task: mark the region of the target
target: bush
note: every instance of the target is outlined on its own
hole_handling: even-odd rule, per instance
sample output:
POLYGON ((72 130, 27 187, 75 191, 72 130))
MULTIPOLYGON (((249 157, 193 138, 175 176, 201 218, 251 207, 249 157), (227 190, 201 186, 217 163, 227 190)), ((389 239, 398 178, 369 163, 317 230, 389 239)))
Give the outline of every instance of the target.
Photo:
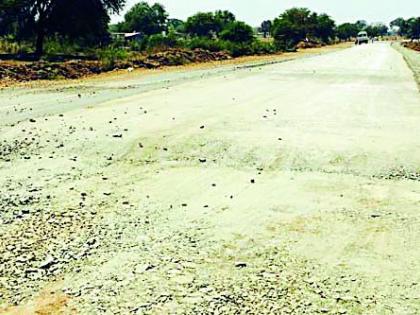
POLYGON ((230 54, 234 57, 244 56, 248 55, 252 55, 253 53, 251 45, 242 43, 236 43, 228 41, 223 41, 223 47, 224 45, 226 51, 230 52, 230 54))
POLYGON ((269 42, 265 42, 258 40, 256 40, 252 42, 251 47, 253 54, 271 54, 275 53, 279 51, 274 43, 269 42))
POLYGON ((236 43, 231 41, 221 40, 216 40, 200 37, 196 37, 191 39, 186 43, 186 47, 192 49, 200 48, 214 52, 221 51, 227 51, 234 57, 257 54, 268 54, 277 52, 278 50, 273 43, 265 42, 256 39, 250 43, 236 43))
POLYGON ((193 38, 185 42, 185 47, 192 49, 200 48, 214 52, 221 51, 225 49, 220 41, 211 39, 204 37, 193 37, 193 38))
POLYGON ((62 39, 62 40, 55 38, 50 38, 46 40, 44 47, 45 52, 52 55, 59 54, 65 54, 69 55, 73 54, 82 50, 80 46, 73 42, 71 42, 67 40, 62 39))
POLYGON ((176 37, 172 36, 166 36, 159 34, 155 34, 157 35, 152 35, 147 38, 147 42, 146 47, 147 45, 147 50, 156 51, 166 50, 166 49, 175 47, 178 45, 178 41, 176 37))
POLYGON ((105 70, 111 70, 115 68, 115 67, 119 62, 126 61, 128 57, 128 53, 124 49, 112 47, 107 47, 109 48, 99 50, 97 54, 99 59, 103 66, 105 70))
POLYGON ((4 37, 0 37, 0 53, 15 54, 24 53, 28 53, 32 50, 31 45, 25 42, 16 42, 16 40, 11 36, 8 36, 4 37))
MULTIPOLYGON (((147 38, 144 38, 140 40, 134 40, 128 43, 128 46, 131 51, 140 52, 145 51, 147 48, 147 38)), ((124 47, 123 43, 122 45, 117 45, 117 47, 124 47)))

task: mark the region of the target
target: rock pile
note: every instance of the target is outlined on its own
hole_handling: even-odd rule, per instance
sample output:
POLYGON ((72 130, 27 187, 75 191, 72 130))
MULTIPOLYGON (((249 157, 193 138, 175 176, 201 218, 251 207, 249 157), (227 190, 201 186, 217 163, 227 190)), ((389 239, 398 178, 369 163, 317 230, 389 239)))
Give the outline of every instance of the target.
POLYGON ((99 74, 104 70, 98 61, 70 61, 69 62, 59 63, 38 62, 28 63, 14 63, 10 62, 0 63, 0 79, 8 79, 20 81, 43 80, 48 80, 60 78, 74 79, 91 74, 99 74))
POLYGON ((144 68, 151 69, 167 66, 183 65, 193 63, 216 61, 231 59, 231 56, 225 52, 212 52, 201 49, 190 50, 180 49, 172 49, 167 51, 138 56, 131 60, 117 62, 114 66, 110 67, 105 65, 99 61, 88 61, 76 60, 58 63, 42 62, 27 62, 23 63, 11 62, 0 62, 0 80, 5 79, 20 81, 42 80, 63 79, 75 79, 89 75, 120 69, 144 68))
POLYGON ((211 52, 207 50, 199 49, 190 50, 178 49, 172 49, 167 51, 152 54, 140 59, 133 62, 135 66, 150 68, 157 68, 162 66, 166 66, 181 65, 200 62, 207 62, 225 60, 233 58, 226 52, 211 52))
POLYGON ((406 42, 402 44, 404 45, 403 46, 407 48, 414 49, 412 50, 419 51, 420 53, 420 42, 406 42))
POLYGON ((318 48, 322 46, 321 44, 313 41, 300 41, 296 46, 297 49, 305 49, 314 48, 318 48))

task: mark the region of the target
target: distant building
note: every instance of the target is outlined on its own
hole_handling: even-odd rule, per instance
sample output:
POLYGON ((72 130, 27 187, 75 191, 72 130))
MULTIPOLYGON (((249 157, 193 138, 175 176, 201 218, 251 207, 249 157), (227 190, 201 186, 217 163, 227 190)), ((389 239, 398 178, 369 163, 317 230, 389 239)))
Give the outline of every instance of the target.
POLYGON ((115 33, 111 33, 111 37, 115 40, 134 41, 138 41, 142 39, 143 38, 143 34, 139 32, 122 33, 124 32, 119 33, 113 32, 115 33))

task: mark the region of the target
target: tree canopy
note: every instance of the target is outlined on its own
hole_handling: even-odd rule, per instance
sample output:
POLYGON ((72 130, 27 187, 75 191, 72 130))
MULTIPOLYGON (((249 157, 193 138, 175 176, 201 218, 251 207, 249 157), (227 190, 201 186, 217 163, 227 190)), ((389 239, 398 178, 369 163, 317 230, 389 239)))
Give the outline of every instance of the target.
POLYGON ((335 21, 331 19, 331 17, 326 14, 322 14, 318 15, 316 13, 312 13, 311 17, 312 21, 311 20, 312 26, 312 31, 310 35, 315 37, 321 39, 322 42, 327 43, 331 40, 330 39, 334 37, 335 33, 335 27, 336 29, 335 21))
POLYGON ((317 13, 313 12, 306 8, 293 8, 286 11, 274 20, 272 28, 273 35, 277 43, 282 47, 291 47, 297 44, 297 43, 306 39, 317 39, 327 44, 334 35, 335 23, 328 15, 324 14, 318 15, 317 13))
POLYGON ((167 26, 169 31, 172 31, 180 33, 184 33, 185 31, 185 22, 179 19, 168 19, 167 26))
POLYGON ((349 40, 352 38, 356 37, 357 35, 360 30, 357 24, 353 23, 343 23, 337 27, 336 32, 337 37, 341 40, 349 40))
POLYGON ((200 12, 188 18, 185 24, 185 31, 189 34, 194 36, 211 37, 219 31, 219 24, 215 21, 214 13, 210 12, 204 13, 205 12, 200 12))
POLYGON ((43 55, 43 47, 46 36, 56 34, 73 38, 81 38, 86 37, 100 39, 107 31, 107 26, 109 22, 109 12, 116 13, 123 7, 125 0, 75 0, 71 1, 61 0, 0 0, 0 10, 7 18, 7 24, 15 29, 16 36, 24 37, 33 35, 36 39, 36 54, 43 55))
POLYGON ((150 6, 147 2, 140 2, 133 6, 125 15, 120 30, 128 32, 136 31, 148 35, 158 34, 161 33, 167 29, 167 22, 168 14, 165 9, 161 4, 156 3, 150 6))
POLYGON ((185 31, 192 36, 211 37, 218 35, 229 25, 236 21, 234 14, 228 11, 223 11, 219 10, 214 13, 212 12, 200 12, 188 18, 185 24, 185 31))
POLYGON ((397 31, 398 35, 405 36, 411 38, 416 39, 420 38, 420 17, 413 17, 406 20, 403 18, 399 17, 390 23, 390 27, 397 31))
POLYGON ((364 29, 368 34, 370 37, 374 37, 383 36, 387 35, 389 29, 387 28, 389 27, 381 23, 376 23, 378 24, 373 24, 369 25, 364 29))
POLYGON ((220 38, 226 40, 239 43, 246 43, 251 41, 254 37, 254 33, 252 27, 243 22, 238 21, 234 21, 226 25, 224 29, 222 30, 220 34, 220 38))

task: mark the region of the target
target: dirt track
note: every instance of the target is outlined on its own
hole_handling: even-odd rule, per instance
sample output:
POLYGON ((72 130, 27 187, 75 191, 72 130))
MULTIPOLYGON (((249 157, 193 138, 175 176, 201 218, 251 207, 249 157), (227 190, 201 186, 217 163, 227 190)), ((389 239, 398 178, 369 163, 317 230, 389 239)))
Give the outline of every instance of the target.
POLYGON ((3 89, 0 93, 0 309, 16 305, 24 308, 6 308, 5 313, 29 313, 38 307, 47 313, 104 314, 184 313, 193 314, 417 314, 420 310, 420 95, 410 70, 399 53, 387 44, 378 43, 276 64, 165 72, 148 75, 131 74, 126 76, 87 80, 79 84, 60 84, 49 87, 3 89))

